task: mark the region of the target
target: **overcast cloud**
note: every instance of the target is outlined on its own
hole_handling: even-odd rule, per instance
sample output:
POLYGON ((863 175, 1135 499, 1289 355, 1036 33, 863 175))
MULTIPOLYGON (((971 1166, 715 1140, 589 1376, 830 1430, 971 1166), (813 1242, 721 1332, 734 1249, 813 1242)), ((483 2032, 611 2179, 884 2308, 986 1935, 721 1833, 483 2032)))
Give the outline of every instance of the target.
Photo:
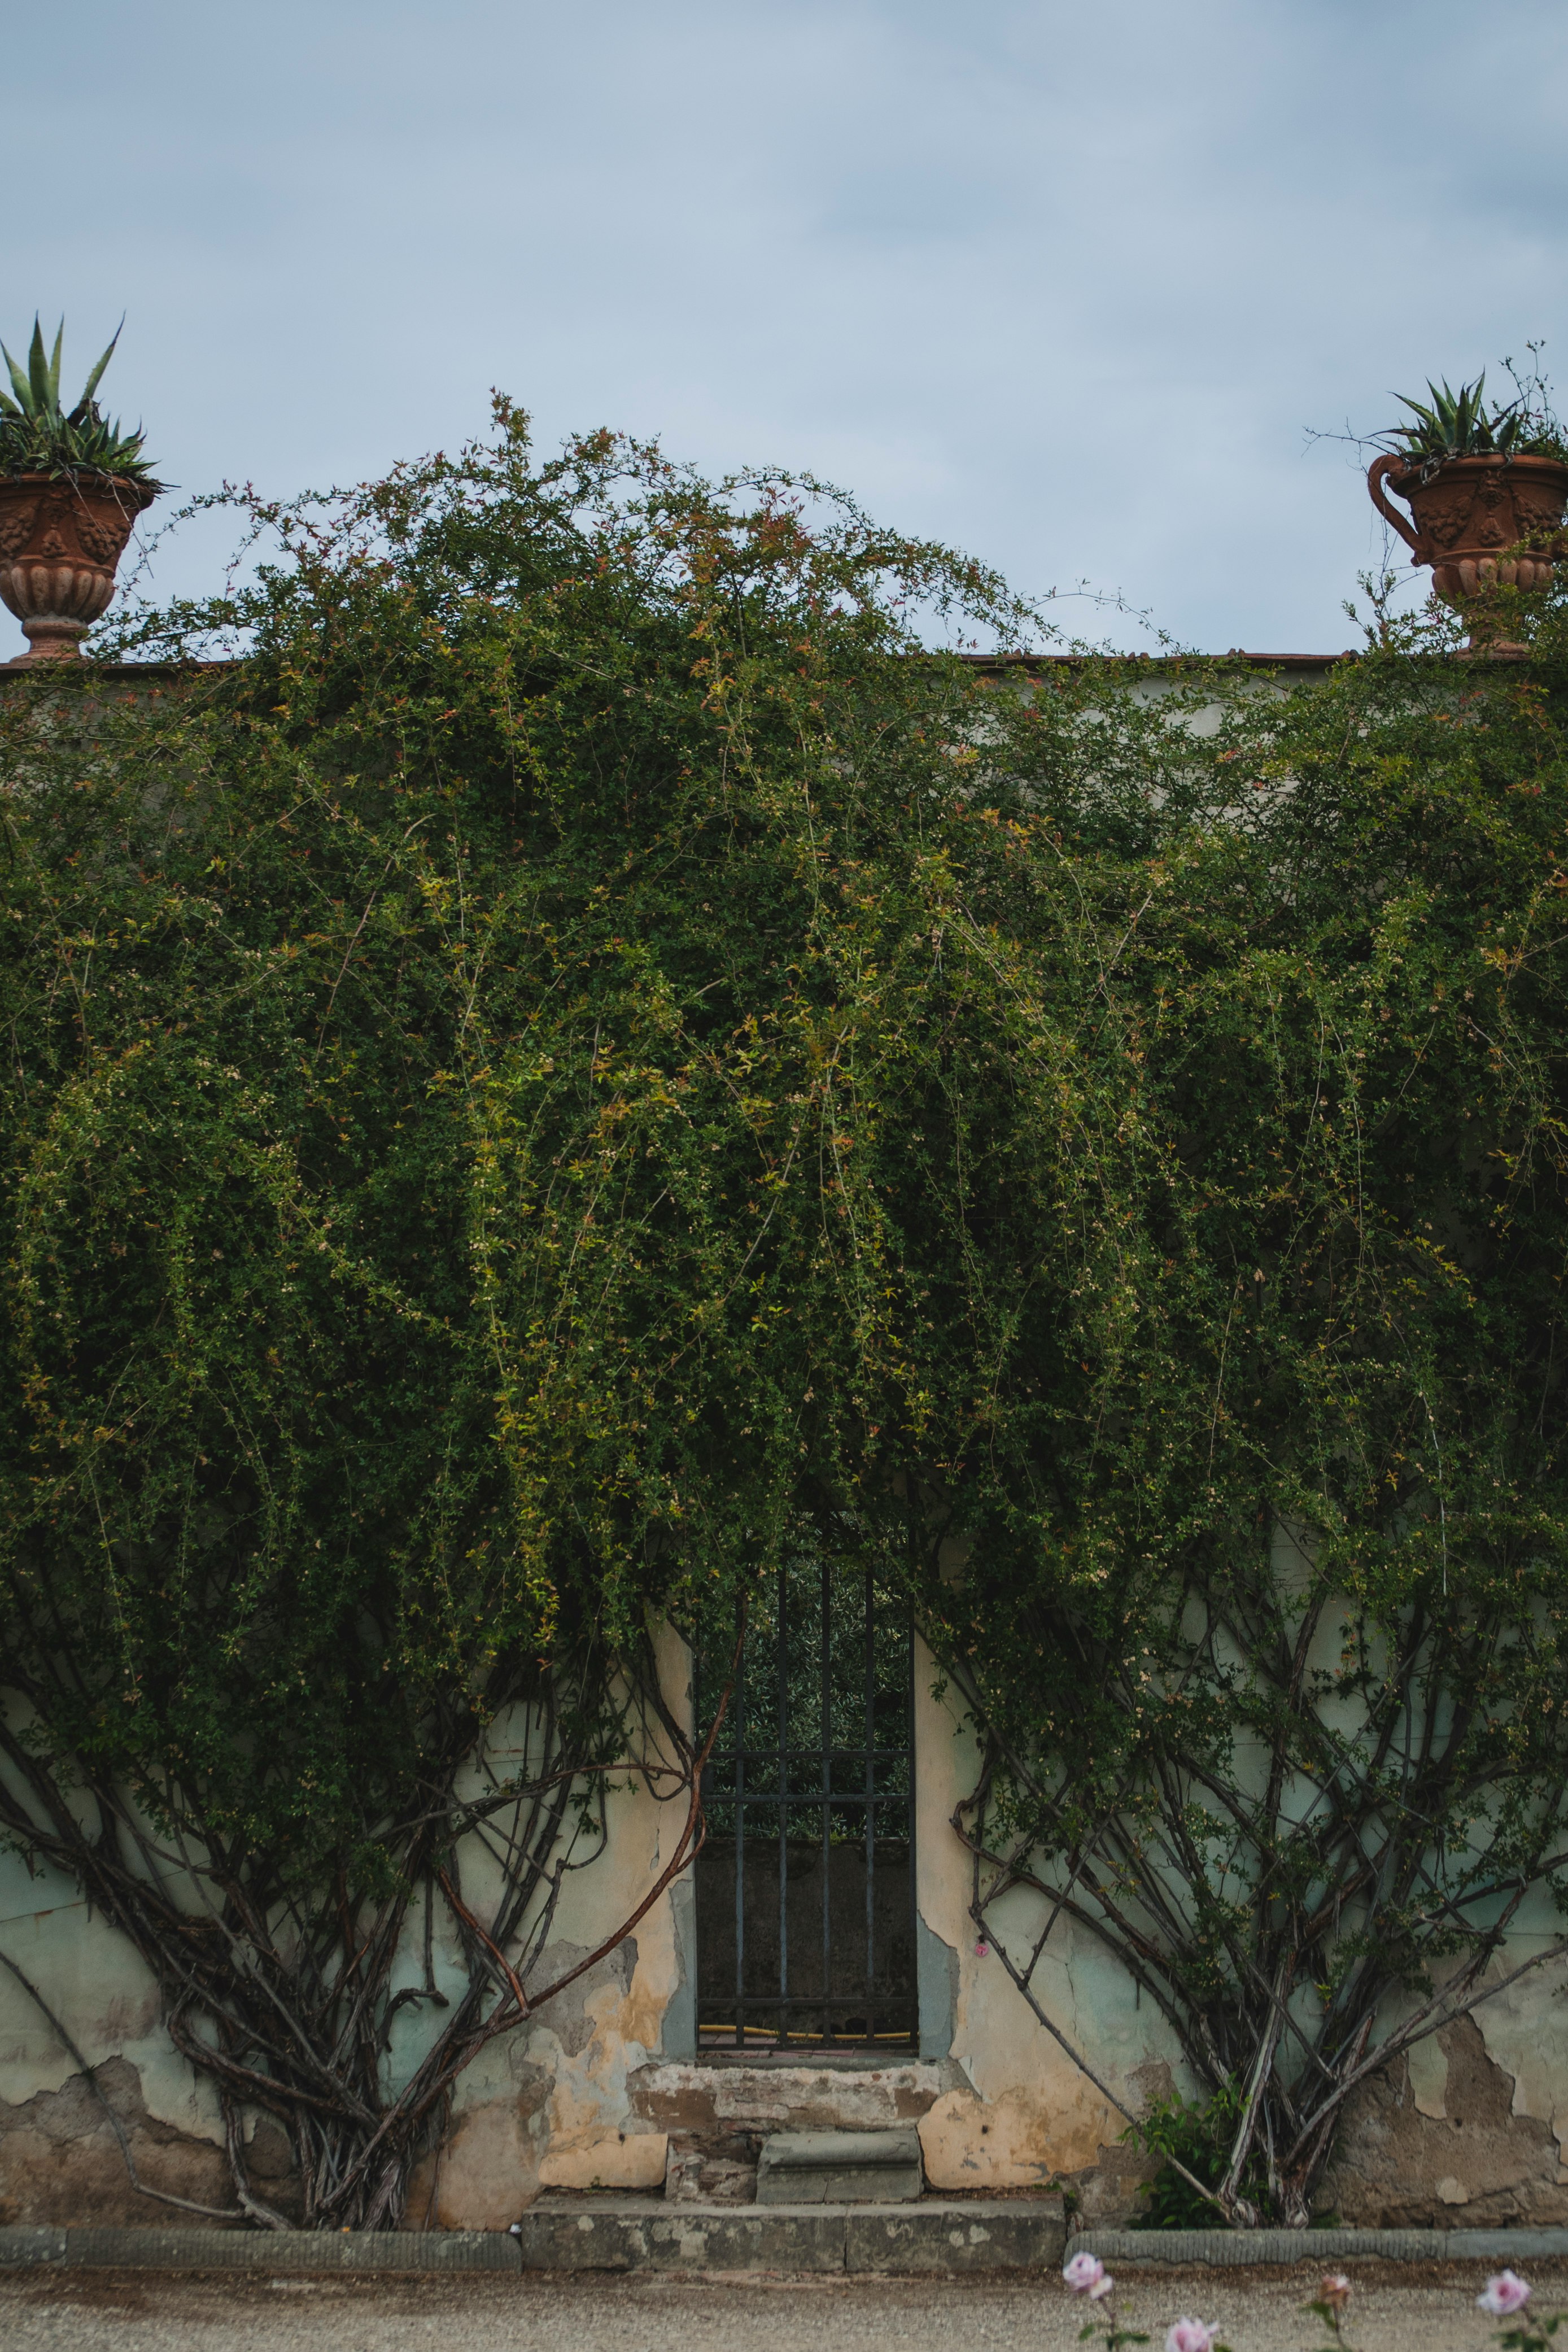
MULTIPOLYGON (((892 523, 961 543, 1034 593, 1087 579, 1204 649, 1329 650, 1353 641, 1340 604, 1383 543, 1350 451, 1305 442, 1303 426, 1377 428, 1429 373, 1470 374, 1541 336, 1568 386, 1564 194, 1568 15, 1560 0, 970 0, 967 8, 921 0, 443 1, 443 5, 81 0, 67 13, 9 3, 0 89, 6 161, 0 331, 16 352, 36 310, 66 315, 70 392, 125 309, 129 322, 103 394, 145 425, 164 472, 191 491, 236 476, 277 492, 365 474, 483 426, 492 383, 531 408, 543 443, 600 423, 630 429, 712 469, 769 460, 832 476, 892 523)), ((216 550, 202 537, 164 561, 162 585, 208 585, 216 550)), ((1134 642, 1128 623, 1071 605, 1070 625, 1134 642)))

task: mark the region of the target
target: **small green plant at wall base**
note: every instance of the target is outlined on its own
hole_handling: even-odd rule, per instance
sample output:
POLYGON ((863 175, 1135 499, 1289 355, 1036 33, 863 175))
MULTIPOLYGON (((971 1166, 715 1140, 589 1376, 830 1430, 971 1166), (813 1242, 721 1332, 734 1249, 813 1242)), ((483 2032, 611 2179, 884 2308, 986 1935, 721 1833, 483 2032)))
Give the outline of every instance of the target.
POLYGON ((27 473, 102 475, 152 485, 150 462, 142 457, 142 432, 125 432, 103 416, 93 396, 117 345, 119 330, 90 372, 80 396, 68 412, 62 408, 59 391, 64 320, 47 354, 37 317, 26 371, 0 343, 15 397, 0 390, 0 470, 13 475, 27 473))
MULTIPOLYGON (((1233 2079, 1207 2100, 1187 2101, 1178 2094, 1155 2100, 1144 2118, 1121 2135, 1123 2143, 1135 2142, 1166 2160, 1139 2191, 1145 2206, 1128 2225, 1138 2230, 1212 2228, 1219 2218, 1214 2202, 1192 2184, 1195 2178, 1208 2190, 1217 2190, 1224 2177, 1243 2105, 1241 2088, 1233 2079)), ((1260 2159, 1249 2166, 1246 2193, 1261 2194, 1265 2185, 1265 2168, 1260 2159)))

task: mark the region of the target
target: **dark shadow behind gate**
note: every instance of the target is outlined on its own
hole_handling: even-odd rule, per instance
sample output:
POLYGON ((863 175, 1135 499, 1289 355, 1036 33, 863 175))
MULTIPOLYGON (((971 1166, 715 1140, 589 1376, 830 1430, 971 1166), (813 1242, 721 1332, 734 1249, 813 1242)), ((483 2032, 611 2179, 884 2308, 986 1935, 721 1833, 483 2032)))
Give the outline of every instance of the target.
POLYGON ((913 1641, 909 1612, 862 1570, 834 1570, 815 1557, 790 1560, 752 1600, 737 1688, 704 1780, 708 1838, 695 1866, 699 2044, 711 2048, 918 2044, 914 1872, 913 1641))

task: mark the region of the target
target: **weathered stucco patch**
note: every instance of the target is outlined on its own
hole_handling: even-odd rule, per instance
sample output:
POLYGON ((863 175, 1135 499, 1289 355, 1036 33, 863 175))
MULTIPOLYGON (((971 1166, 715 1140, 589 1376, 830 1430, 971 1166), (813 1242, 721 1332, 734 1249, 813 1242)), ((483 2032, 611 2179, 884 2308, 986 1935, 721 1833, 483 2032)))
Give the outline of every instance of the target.
POLYGON ((973 2091, 957 2090, 938 2100, 918 2124, 926 2182, 935 2189, 1000 2189, 1036 2186, 1051 2177, 1054 2168, 1047 2153, 1053 2121, 1034 2094, 1022 2089, 991 2101, 981 2100, 973 2091))
MULTIPOLYGON (((666 2136, 631 2109, 627 2073, 645 2066, 650 2048, 657 2045, 668 1986, 663 1967, 646 1968, 635 1936, 596 1962, 494 2053, 484 2074, 469 2084, 440 2158, 427 2158, 413 2176, 405 2226, 425 2227, 427 2211, 444 2227, 504 2228, 544 2189, 605 2188, 647 2190, 663 2186, 666 2163, 666 2136)), ((593 1947, 559 1939, 549 1945, 529 1974, 530 1988, 555 1982, 586 1959, 593 1947)))
POLYGON ((1406 2067, 1411 2094, 1418 2114, 1435 2120, 1445 2119, 1448 2063, 1439 2037, 1434 2034, 1418 2042, 1406 2053, 1406 2067))
MULTIPOLYGON (((155 1981, 131 1943, 99 1912, 91 1912, 59 1874, 41 1865, 30 1875, 20 1854, 0 1851, 0 1941, 8 1958, 45 1995, 92 2065, 120 2056, 135 2068, 147 2114, 181 2133, 220 2142, 223 2129, 217 2095, 210 2084, 198 2079, 162 2031, 161 2000, 155 1981)), ((8 1970, 0 1970, 0 2098, 19 2105, 41 2090, 57 2090, 81 2069, 32 1997, 8 1970)))
POLYGON ((608 2189, 650 2191, 662 2189, 664 2181, 668 2142, 664 2133, 598 2126, 553 2136, 538 2168, 540 2189, 608 2189))
POLYGON ((1442 2030, 1442 2113, 1429 2112, 1436 2069, 1424 2069, 1429 2105, 1418 2104, 1407 2061, 1396 2061, 1387 2074, 1373 2079, 1351 2102, 1319 2200, 1321 2210, 1336 2211, 1346 2224, 1384 2227, 1418 2226, 1462 2207, 1467 2227, 1526 2221, 1542 2225, 1568 2221, 1568 2187, 1559 2183, 1558 2145, 1549 2123, 1516 2111, 1513 2078, 1490 2057, 1477 2021, 1464 2017, 1442 2030))
MULTIPOLYGON (((917 1907, 929 1937, 954 1955, 951 2048, 967 2086, 944 2098, 920 2125, 927 2178, 933 2189, 1023 2189, 1053 2179, 1080 2182, 1085 2203, 1103 2203, 1109 2221, 1124 2218, 1142 2174, 1141 2160, 1115 2145, 1124 2120, 1036 2020, 970 1918, 971 1862, 950 1823, 978 1765, 975 1747, 952 1699, 934 1696, 935 1665, 921 1647, 915 1668, 917 1907)), ((1180 2058, 1156 2011, 1138 2005, 1131 1981, 1100 1948, 1062 1922, 1040 1976, 1039 1990, 1055 2021, 1138 2113, 1151 2066, 1166 2084, 1180 2058)))
POLYGON ((492 2100, 463 2116, 440 2150, 425 2158, 413 2169, 402 2227, 505 2230, 538 2194, 539 2147, 544 2135, 536 2126, 549 2090, 549 2078, 542 2069, 529 2069, 531 2079, 513 2100, 492 2100))
POLYGON ((959 1981, 959 1961, 956 1948, 932 1928, 917 1907, 915 1917, 920 2055, 926 2060, 942 2060, 950 2055, 955 2028, 959 1981))
MULTIPOLYGON (((1568 2132, 1568 1965, 1559 1959, 1522 1977, 1475 2010, 1474 2020, 1490 2056, 1513 2078, 1512 2114, 1550 2123, 1558 2145, 1560 2172, 1568 2132)), ((1552 1912, 1531 1932, 1537 1948, 1554 1943, 1562 1923, 1552 1912)))
MULTIPOLYGON (((169 2221, 172 2209, 135 2190, 102 2103, 86 2076, 77 2072, 57 2090, 39 2092, 17 2105, 0 2102, 0 2226, 88 2219, 107 2224, 149 2227, 169 2221)), ((227 2164, 221 2148, 148 2114, 137 2069, 120 2057, 96 2067, 93 2077, 125 2129, 139 2177, 152 2188, 222 2209, 235 2201, 227 2164)), ((258 2191, 269 2200, 286 2204, 281 2184, 257 2179, 258 2191)), ((204 2215, 180 2212, 182 2223, 204 2227, 204 2215)))

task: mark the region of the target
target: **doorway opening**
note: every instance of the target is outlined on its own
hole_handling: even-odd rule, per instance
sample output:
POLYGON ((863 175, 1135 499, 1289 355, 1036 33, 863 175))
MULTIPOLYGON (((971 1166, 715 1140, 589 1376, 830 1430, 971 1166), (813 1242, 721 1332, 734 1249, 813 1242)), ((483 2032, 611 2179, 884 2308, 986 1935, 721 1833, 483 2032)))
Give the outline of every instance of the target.
POLYGON ((916 2048, 918 2040, 914 1854, 913 1633, 909 1612, 867 1571, 837 1570, 816 1555, 789 1559, 751 1600, 735 1693, 703 1780, 708 1837, 695 1864, 699 2049, 783 2050, 816 2047, 916 2048))

